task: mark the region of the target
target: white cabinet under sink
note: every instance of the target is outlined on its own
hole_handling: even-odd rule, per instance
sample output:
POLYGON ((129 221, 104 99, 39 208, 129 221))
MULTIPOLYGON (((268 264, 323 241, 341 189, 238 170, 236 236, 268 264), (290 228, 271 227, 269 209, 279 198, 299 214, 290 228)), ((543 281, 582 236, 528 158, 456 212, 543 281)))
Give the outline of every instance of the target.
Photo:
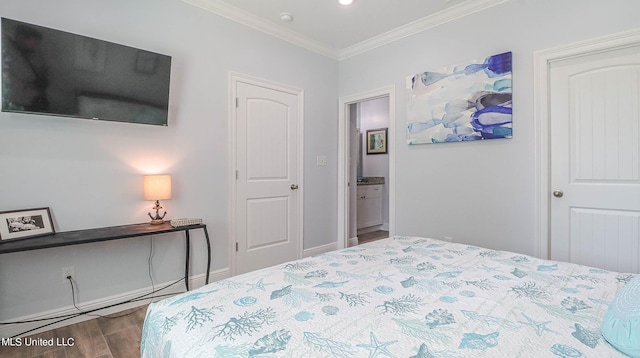
POLYGON ((357 188, 357 228, 360 229, 383 224, 383 212, 382 195, 383 185, 359 185, 357 188))

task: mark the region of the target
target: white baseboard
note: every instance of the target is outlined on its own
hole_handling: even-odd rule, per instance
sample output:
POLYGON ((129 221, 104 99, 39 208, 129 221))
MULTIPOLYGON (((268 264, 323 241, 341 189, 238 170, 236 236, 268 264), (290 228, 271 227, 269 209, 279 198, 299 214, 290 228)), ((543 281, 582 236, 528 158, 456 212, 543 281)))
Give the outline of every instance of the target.
POLYGON ((369 227, 362 228, 357 230, 357 233, 358 235, 383 230, 383 225, 378 225, 369 227))
POLYGON ((328 252, 329 252, 337 250, 337 243, 329 243, 331 244, 327 244, 308 249, 303 250, 303 257, 305 258, 322 254, 328 252))
MULTIPOLYGON (((95 316, 82 315, 66 320, 41 328, 37 328, 49 322, 45 321, 5 325, 0 325, 0 338, 7 338, 19 335, 26 336, 66 326, 88 320, 96 318, 95 316), (21 333, 28 331, 28 333, 24 334, 21 333)), ((105 307, 134 299, 151 292, 154 289, 150 286, 144 288, 88 302, 78 304, 78 307, 84 311, 90 311, 101 307, 105 307)), ((73 305, 8 320, 6 322, 29 321, 73 314, 78 313, 77 309, 73 305)), ((112 314, 160 300, 167 297, 155 298, 151 301, 151 295, 142 300, 119 305, 112 307, 103 309, 92 313, 98 315, 108 315, 112 314)), ((230 277, 231 277, 231 271, 228 267, 210 273, 209 283, 213 282, 230 277)), ((189 280, 191 290, 205 285, 206 278, 204 273, 197 275, 191 276, 189 280)), ((155 294, 158 295, 182 293, 185 289, 183 281, 155 294)), ((172 282, 154 284, 156 290, 171 284, 172 282)), ((52 319, 51 322, 55 322, 58 320, 52 319)))
POLYGON ((349 247, 356 246, 359 244, 357 235, 356 237, 350 238, 349 239, 348 245, 349 247))

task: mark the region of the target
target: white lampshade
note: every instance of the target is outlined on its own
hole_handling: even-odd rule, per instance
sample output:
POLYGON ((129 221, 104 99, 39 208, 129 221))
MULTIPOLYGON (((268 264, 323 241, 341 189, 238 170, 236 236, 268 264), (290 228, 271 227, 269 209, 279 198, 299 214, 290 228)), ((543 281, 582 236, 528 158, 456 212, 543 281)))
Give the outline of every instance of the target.
POLYGON ((144 200, 163 200, 171 198, 171 175, 144 175, 144 200))

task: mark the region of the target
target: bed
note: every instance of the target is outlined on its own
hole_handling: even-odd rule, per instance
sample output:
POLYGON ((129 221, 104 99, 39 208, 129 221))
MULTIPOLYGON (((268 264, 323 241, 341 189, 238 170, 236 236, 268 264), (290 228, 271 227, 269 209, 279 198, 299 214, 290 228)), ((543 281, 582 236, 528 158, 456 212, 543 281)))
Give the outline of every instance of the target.
POLYGON ((141 357, 416 357, 626 357, 604 340, 600 332, 601 320, 617 291, 633 278, 633 274, 618 273, 574 264, 542 260, 524 255, 419 237, 394 237, 367 244, 328 253, 225 279, 150 305, 144 323, 141 346, 141 357))

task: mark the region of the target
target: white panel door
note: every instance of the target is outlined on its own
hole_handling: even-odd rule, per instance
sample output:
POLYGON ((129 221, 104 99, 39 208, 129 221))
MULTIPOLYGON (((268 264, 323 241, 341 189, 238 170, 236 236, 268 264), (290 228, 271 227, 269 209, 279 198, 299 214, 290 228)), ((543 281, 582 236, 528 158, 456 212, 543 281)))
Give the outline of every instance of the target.
POLYGON ((238 274, 270 266, 298 258, 300 240, 298 230, 300 223, 299 210, 298 167, 298 97, 294 94, 253 84, 238 82, 236 89, 237 102, 236 121, 236 166, 237 170, 236 191, 236 233, 237 237, 236 270, 238 274))
POLYGON ((573 262, 622 272, 640 272, 640 50, 639 46, 577 57, 552 63, 550 69, 551 184, 551 259, 573 262))

